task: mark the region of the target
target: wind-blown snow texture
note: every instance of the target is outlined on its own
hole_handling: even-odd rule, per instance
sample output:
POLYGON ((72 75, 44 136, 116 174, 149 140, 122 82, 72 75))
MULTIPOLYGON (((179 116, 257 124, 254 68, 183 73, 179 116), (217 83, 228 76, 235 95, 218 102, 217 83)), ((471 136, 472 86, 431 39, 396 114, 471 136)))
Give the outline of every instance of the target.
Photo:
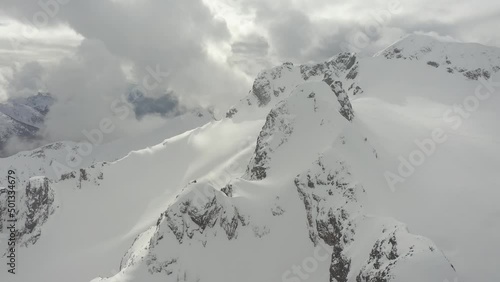
POLYGON ((116 145, 98 149, 72 172, 59 176, 51 168, 53 162, 64 162, 67 149, 78 150, 77 145, 65 142, 0 160, 0 172, 4 174, 12 165, 18 172, 22 189, 19 193, 19 264, 16 276, 8 275, 5 264, 0 264, 1 281, 90 281, 94 282, 153 281, 333 281, 345 282, 400 281, 497 281, 500 277, 496 270, 500 255, 500 244, 495 237, 500 228, 496 219, 500 213, 496 200, 500 194, 495 188, 499 183, 495 172, 500 158, 497 108, 500 104, 498 95, 494 95, 456 129, 441 119, 442 113, 472 94, 482 78, 499 79, 494 68, 499 63, 500 50, 477 45, 439 42, 424 36, 409 36, 371 58, 359 58, 354 54, 339 54, 323 64, 295 66, 289 63, 259 74, 248 96, 228 111, 226 118, 167 139, 160 144, 126 154, 127 146, 116 145), (399 155, 406 157, 417 147, 412 141, 427 138, 436 127, 442 128, 448 139, 392 193, 384 177, 385 170, 397 171, 399 155), (448 61, 452 72, 440 67, 448 61))

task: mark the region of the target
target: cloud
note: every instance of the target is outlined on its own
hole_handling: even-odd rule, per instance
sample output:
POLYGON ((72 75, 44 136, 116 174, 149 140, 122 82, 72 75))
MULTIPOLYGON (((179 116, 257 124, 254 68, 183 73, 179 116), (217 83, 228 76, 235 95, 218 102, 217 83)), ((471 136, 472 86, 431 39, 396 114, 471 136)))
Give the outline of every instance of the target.
POLYGON ((39 90, 43 90, 43 80, 44 70, 40 63, 35 61, 25 64, 18 70, 14 74, 9 84, 10 88, 9 89, 10 97, 13 98, 25 96, 29 96, 37 94, 39 90))
POLYGON ((350 1, 304 0, 287 1, 281 0, 274 1, 254 0, 218 0, 224 3, 224 15, 239 15, 229 23, 230 30, 238 32, 242 29, 231 27, 243 23, 244 30, 250 30, 266 38, 269 43, 269 53, 267 60, 277 64, 287 60, 297 63, 317 62, 331 57, 343 49, 341 45, 360 32, 373 27, 373 23, 380 20, 380 16, 395 7, 399 7, 398 13, 392 13, 389 19, 383 21, 375 34, 369 34, 369 43, 359 51, 366 55, 370 55, 392 43, 403 35, 414 32, 438 35, 464 41, 482 42, 499 46, 500 37, 491 31, 499 22, 500 1, 482 0, 478 2, 445 0, 436 2, 429 0, 420 1, 412 0, 408 1, 380 0, 367 2, 359 0, 350 1))
POLYGON ((52 106, 46 118, 46 127, 42 133, 47 140, 81 140, 83 137, 81 132, 85 129, 87 130, 98 127, 101 118, 113 116, 110 106, 113 100, 118 98, 126 92, 127 82, 121 67, 121 61, 107 50, 103 43, 99 41, 85 39, 74 56, 64 58, 58 65, 47 70, 47 77, 45 82, 50 93, 56 97, 57 103, 52 106))
POLYGON ((172 74, 160 83, 162 87, 174 92, 184 103, 193 104, 200 103, 205 104, 216 103, 223 107, 227 107, 237 99, 238 86, 246 83, 244 76, 228 66, 225 62, 214 57, 210 52, 209 48, 230 41, 230 35, 224 21, 220 19, 216 19, 208 8, 201 0, 168 1, 134 1, 125 3, 99 0, 75 2, 73 6, 68 6, 68 11, 65 17, 70 26, 85 37, 102 41, 109 51, 119 57, 132 63, 134 77, 138 81, 149 75, 147 69, 158 67, 164 71, 168 71, 172 74), (225 81, 232 81, 223 87, 212 87, 211 83, 220 83, 214 79, 225 75, 225 81), (113 20, 111 25, 109 15, 113 15, 113 20), (87 15, 93 15, 90 19, 87 15))
POLYGON ((251 34, 253 35, 248 36, 242 40, 235 42, 231 45, 231 49, 233 53, 250 57, 253 56, 265 56, 268 54, 269 44, 265 38, 261 36, 255 34, 251 34))
POLYGON ((42 146, 47 143, 42 139, 37 137, 30 138, 15 136, 11 136, 0 148, 0 154, 1 158, 10 156, 16 153, 21 151, 32 150, 42 146))
MULTIPOLYGON (((248 78, 242 72, 232 68, 225 61, 215 57, 209 50, 214 47, 228 44, 231 38, 224 20, 215 18, 208 7, 200 0, 173 1, 175 0, 157 1, 152 0, 134 1, 88 0, 90 1, 71 1, 59 7, 46 25, 67 24, 85 39, 101 41, 110 53, 131 65, 133 78, 138 82, 148 75, 147 69, 159 66, 162 70, 171 72, 171 76, 160 83, 163 88, 171 90, 185 103, 193 104, 201 102, 202 104, 219 103, 221 107, 228 107, 240 98, 237 93, 249 84, 248 78), (227 76, 225 87, 214 87, 205 83, 213 84, 215 77, 227 76)), ((19 19, 31 19, 41 8, 35 1, 23 0, 0 4, 19 19)))
POLYGON ((266 38, 256 33, 252 33, 244 36, 231 44, 231 54, 228 59, 229 63, 233 64, 244 71, 248 76, 253 76, 265 67, 268 68, 272 66, 268 58, 270 45, 266 38))
POLYGON ((303 13, 296 10, 292 10, 281 13, 283 14, 278 16, 276 19, 269 24, 269 36, 275 51, 283 58, 290 59, 300 58, 310 45, 314 35, 313 26, 308 16, 303 13))

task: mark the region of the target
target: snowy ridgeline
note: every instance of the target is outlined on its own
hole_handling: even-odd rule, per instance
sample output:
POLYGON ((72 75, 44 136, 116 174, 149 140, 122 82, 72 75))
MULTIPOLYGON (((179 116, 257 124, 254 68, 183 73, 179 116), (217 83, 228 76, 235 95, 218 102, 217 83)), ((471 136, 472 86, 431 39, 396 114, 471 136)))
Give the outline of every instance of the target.
POLYGON ((157 145, 126 154, 133 145, 104 147, 63 175, 54 172, 53 162, 66 163, 68 149, 78 151, 78 145, 64 142, 0 160, 0 174, 14 166, 19 174, 18 252, 19 265, 15 276, 9 276, 5 264, 0 264, 0 281, 90 281, 94 282, 151 281, 399 281, 403 282, 494 281, 500 279, 495 264, 500 255, 490 250, 500 248, 494 236, 500 229, 493 219, 500 211, 495 202, 499 195, 492 187, 498 183, 493 169, 500 159, 496 129, 499 99, 494 95, 458 123, 453 106, 470 98, 485 79, 497 78, 500 50, 477 45, 439 42, 423 36, 409 36, 371 58, 359 58, 354 54, 340 54, 321 64, 297 66, 288 63, 260 74, 248 96, 228 111, 227 117, 165 140, 157 145), (422 164, 415 165, 411 158, 422 142, 439 128, 446 142, 436 143, 422 164), (398 173, 402 159, 414 167, 410 176, 398 173), (387 182, 388 170, 400 181, 387 182))

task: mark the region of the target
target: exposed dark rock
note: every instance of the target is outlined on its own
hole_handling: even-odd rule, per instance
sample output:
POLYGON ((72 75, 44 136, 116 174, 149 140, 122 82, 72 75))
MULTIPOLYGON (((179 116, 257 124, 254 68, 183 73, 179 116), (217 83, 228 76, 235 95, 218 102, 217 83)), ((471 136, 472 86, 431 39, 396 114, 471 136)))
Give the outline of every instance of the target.
POLYGON ((488 71, 481 69, 477 68, 479 69, 473 70, 465 71, 463 75, 472 80, 477 80, 481 77, 488 79, 490 78, 490 74, 488 71))
POLYGON ((341 108, 339 111, 341 115, 345 117, 348 121, 352 121, 354 117, 354 112, 348 96, 343 88, 342 82, 338 81, 334 81, 331 77, 325 77, 324 82, 328 84, 333 92, 334 92, 341 106, 341 108))
MULTIPOLYGON (((54 193, 50 187, 48 178, 44 177, 37 177, 29 180, 26 185, 25 189, 21 189, 15 193, 18 200, 15 217, 17 221, 17 228, 16 232, 17 244, 24 247, 35 244, 41 236, 41 227, 48 219, 50 215, 54 213, 55 209, 54 204, 54 193)), ((7 212, 7 207, 2 204, 0 207, 0 219, 10 215, 7 212)), ((0 194, 0 201, 3 203, 7 202, 6 193, 2 191, 0 194)), ((0 223, 0 233, 4 231, 3 220, 0 223)))
POLYGON ((311 240, 315 245, 319 244, 321 240, 328 245, 332 247, 332 252, 330 270, 330 281, 347 282, 351 261, 343 252, 345 246, 351 242, 354 235, 354 224, 350 218, 351 216, 347 210, 341 207, 329 207, 327 213, 325 203, 329 197, 343 197, 349 202, 357 202, 354 192, 354 188, 347 182, 345 178, 349 173, 346 166, 342 162, 338 163, 338 168, 333 170, 327 171, 320 158, 316 163, 316 167, 320 168, 316 174, 310 171, 306 174, 297 176, 295 183, 299 196, 303 202, 306 210, 307 220, 309 228, 309 236, 311 240))
POLYGON ((440 67, 439 66, 439 64, 437 62, 429 61, 428 60, 427 64, 436 68, 440 67))
POLYGON ((261 74, 255 81, 252 88, 252 94, 257 98, 259 106, 263 106, 267 105, 270 101, 271 99, 270 95, 271 89, 271 85, 269 80, 265 75, 261 74))
POLYGON ((226 118, 231 118, 239 111, 235 108, 231 108, 226 114, 226 118))
POLYGON ((227 184, 229 185, 225 185, 227 186, 223 188, 222 187, 221 192, 223 192, 226 196, 231 197, 232 197, 233 191, 233 186, 231 184, 227 184))
POLYGON ((268 169, 268 153, 272 150, 269 146, 270 138, 277 132, 282 132, 283 135, 278 147, 286 141, 293 131, 293 128, 289 120, 283 118, 288 112, 287 104, 282 102, 268 114, 265 124, 262 129, 257 140, 257 143, 253 159, 252 159, 247 171, 250 179, 255 180, 261 180, 266 178, 267 174, 266 170, 268 169))
POLYGON ((203 205, 196 205, 191 198, 180 203, 172 206, 164 212, 157 224, 159 226, 161 222, 166 221, 167 225, 181 244, 186 237, 192 239, 195 233, 203 234, 208 229, 214 229, 216 225, 220 226, 224 231, 228 239, 231 240, 237 236, 237 229, 239 224, 246 225, 236 208, 232 206, 232 210, 229 214, 227 209, 231 208, 221 203, 216 193, 221 193, 214 190, 213 189, 203 205), (190 223, 186 223, 186 214, 188 216, 190 223))

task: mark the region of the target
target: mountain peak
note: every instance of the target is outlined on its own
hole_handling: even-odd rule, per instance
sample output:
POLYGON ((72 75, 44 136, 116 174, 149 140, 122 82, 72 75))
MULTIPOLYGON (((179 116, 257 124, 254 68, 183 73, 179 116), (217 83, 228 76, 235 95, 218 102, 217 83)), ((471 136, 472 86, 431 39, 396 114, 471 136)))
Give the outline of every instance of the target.
POLYGON ((304 83, 313 81, 326 82, 338 99, 338 100, 345 109, 343 115, 349 120, 353 118, 349 114, 350 103, 347 98, 364 92, 357 84, 355 80, 358 74, 358 59, 354 53, 341 53, 334 56, 325 62, 314 64, 310 64, 295 66, 290 63, 286 63, 280 66, 267 70, 262 71, 255 80, 249 95, 234 106, 227 112, 226 117, 231 118, 236 117, 240 119, 250 116, 265 117, 274 106, 288 97, 300 85, 304 83))

